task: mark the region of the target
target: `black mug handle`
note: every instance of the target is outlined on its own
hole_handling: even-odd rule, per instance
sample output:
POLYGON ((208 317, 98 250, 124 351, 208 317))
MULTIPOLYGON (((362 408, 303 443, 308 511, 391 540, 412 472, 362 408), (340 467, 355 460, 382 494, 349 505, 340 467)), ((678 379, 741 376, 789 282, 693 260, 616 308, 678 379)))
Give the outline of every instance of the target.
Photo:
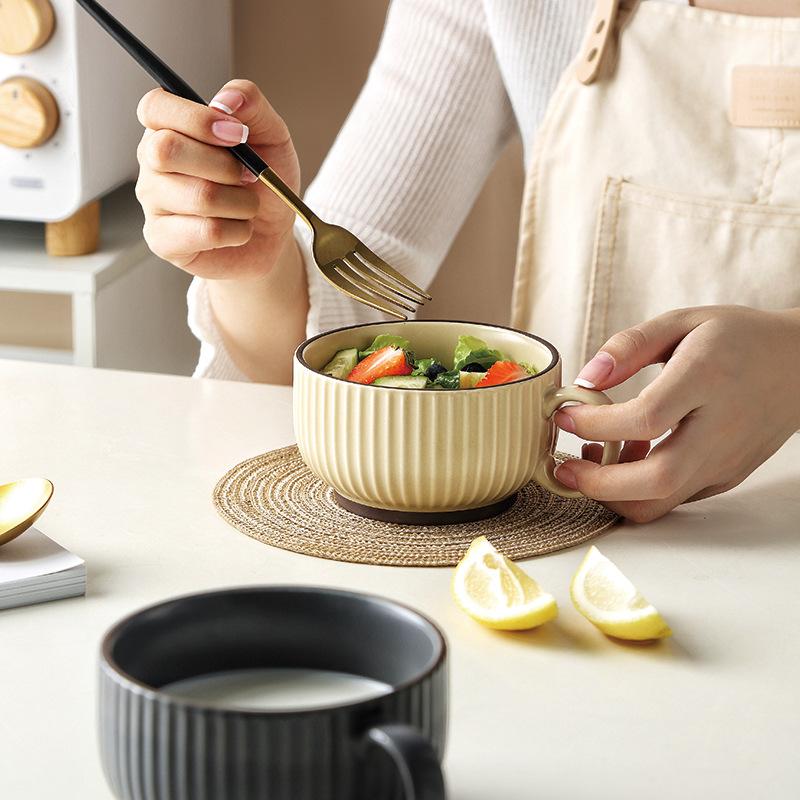
POLYGON ((367 732, 366 737, 369 743, 382 749, 393 761, 401 778, 404 790, 405 800, 446 800, 445 783, 440 763, 431 743, 413 726, 398 724, 390 724, 374 727, 367 732))

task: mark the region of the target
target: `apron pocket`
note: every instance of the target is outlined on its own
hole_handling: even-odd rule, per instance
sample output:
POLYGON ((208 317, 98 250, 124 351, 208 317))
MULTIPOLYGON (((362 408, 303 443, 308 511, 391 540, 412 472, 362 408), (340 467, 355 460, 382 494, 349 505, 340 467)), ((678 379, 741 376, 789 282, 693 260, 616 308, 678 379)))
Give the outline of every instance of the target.
MULTIPOLYGON (((800 209, 726 202, 645 187, 620 179, 608 178, 604 188, 598 220, 583 343, 584 363, 616 332, 675 308, 703 305, 738 304, 767 310, 800 306, 800 209)), ((626 384, 626 395, 639 390, 646 380, 639 379, 638 385, 626 384)))

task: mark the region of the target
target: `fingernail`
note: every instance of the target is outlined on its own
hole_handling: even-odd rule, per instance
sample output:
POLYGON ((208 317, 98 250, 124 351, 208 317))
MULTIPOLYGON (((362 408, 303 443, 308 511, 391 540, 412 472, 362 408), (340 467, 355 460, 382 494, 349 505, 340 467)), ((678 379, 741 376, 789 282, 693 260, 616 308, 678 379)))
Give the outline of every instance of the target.
POLYGON ((576 386, 592 389, 609 377, 613 371, 615 366, 614 358, 608 353, 600 351, 583 368, 574 382, 576 386))
POLYGON ((564 431, 571 433, 575 433, 576 430, 574 421, 570 415, 562 411, 558 411, 555 415, 554 420, 557 426, 564 431))
POLYGON ((229 115, 232 115, 243 106, 246 100, 245 96, 238 90, 228 88, 220 91, 212 100, 209 104, 209 106, 217 109, 229 115))
POLYGON ((244 167, 242 169, 242 173, 241 184, 250 184, 254 183, 259 180, 257 176, 252 173, 248 168, 244 167))
POLYGON ((249 127, 239 122, 222 120, 212 123, 212 132, 219 140, 225 143, 234 145, 243 144, 247 141, 249 134, 249 127))
POLYGON ((555 467, 554 475, 559 482, 568 488, 573 489, 577 489, 577 480, 574 472, 568 465, 569 462, 565 462, 555 467))

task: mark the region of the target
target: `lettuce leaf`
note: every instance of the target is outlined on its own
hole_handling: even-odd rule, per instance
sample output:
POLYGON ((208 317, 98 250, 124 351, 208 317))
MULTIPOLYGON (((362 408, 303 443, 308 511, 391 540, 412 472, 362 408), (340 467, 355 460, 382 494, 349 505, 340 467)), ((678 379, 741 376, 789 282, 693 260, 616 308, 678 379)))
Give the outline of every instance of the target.
POLYGON ((469 364, 479 364, 487 370, 496 362, 506 360, 504 355, 498 350, 490 349, 484 341, 472 336, 460 336, 455 349, 453 371, 459 371, 469 364))
POLYGON ((414 367, 412 374, 414 376, 418 376, 425 375, 428 369, 435 363, 435 359, 431 358, 425 358, 416 361, 414 367))
POLYGON ((488 349, 488 345, 483 341, 475 337, 461 335, 458 339, 454 353, 454 363, 461 361, 472 351, 486 349, 488 349))
POLYGON ((370 346, 365 350, 359 352, 359 359, 363 359, 374 352, 388 346, 394 347, 408 351, 410 346, 409 340, 399 336, 388 334, 380 334, 374 340, 370 346))

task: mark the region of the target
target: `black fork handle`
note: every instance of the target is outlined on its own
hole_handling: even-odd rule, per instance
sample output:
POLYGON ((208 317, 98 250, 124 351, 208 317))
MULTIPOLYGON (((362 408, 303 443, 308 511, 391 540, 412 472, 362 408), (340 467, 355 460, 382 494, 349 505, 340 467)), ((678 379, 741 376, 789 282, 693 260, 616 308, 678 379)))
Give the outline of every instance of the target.
MULTIPOLYGON (((95 0, 75 0, 112 38, 114 38, 164 90, 183 98, 205 106, 204 99, 160 58, 102 6, 95 0)), ((228 148, 233 155, 257 177, 269 167, 249 145, 242 144, 228 148)))

